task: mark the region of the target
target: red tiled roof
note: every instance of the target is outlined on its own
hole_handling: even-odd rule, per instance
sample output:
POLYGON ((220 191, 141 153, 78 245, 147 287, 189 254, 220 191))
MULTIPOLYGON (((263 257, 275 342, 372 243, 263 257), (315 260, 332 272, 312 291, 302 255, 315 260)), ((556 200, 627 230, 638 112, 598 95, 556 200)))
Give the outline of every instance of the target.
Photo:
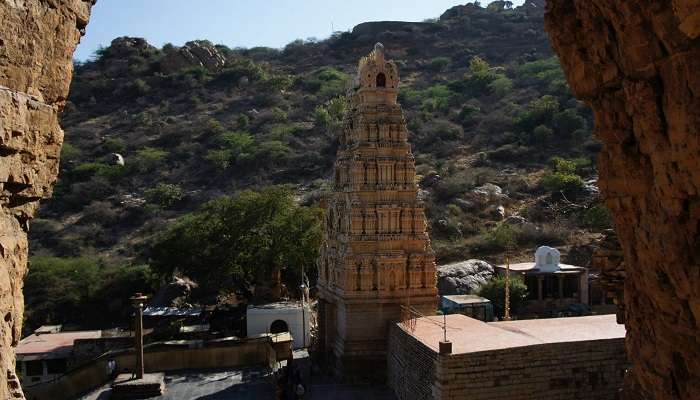
POLYGON ((85 331, 63 332, 51 334, 43 334, 39 335, 33 334, 21 340, 16 349, 16 355, 31 355, 51 353, 62 353, 71 350, 75 339, 93 339, 101 337, 101 330, 95 330, 93 331, 85 331))

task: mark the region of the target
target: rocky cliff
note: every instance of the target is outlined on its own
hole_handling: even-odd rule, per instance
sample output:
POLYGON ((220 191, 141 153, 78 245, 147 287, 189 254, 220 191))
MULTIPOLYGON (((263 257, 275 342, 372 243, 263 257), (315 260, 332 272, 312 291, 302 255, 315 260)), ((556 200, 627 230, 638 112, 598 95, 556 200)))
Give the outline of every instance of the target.
POLYGON ((606 203, 613 213, 626 264, 625 295, 628 352, 634 364, 627 383, 639 390, 644 398, 696 399, 700 391, 700 248, 698 241, 700 214, 700 21, 700 3, 692 0, 641 0, 637 1, 581 0, 550 0, 547 5, 546 26, 574 93, 593 107, 597 135, 604 144, 599 161, 600 187, 606 203))
POLYGON ((4 321, 0 327, 0 398, 5 399, 23 397, 15 377, 15 360, 13 347, 19 342, 23 317, 22 285, 27 269, 27 240, 28 222, 33 216, 41 199, 49 196, 58 171, 58 163, 63 134, 58 121, 58 115, 66 99, 71 79, 73 53, 87 23, 92 0, 38 0, 0 2, 0 78, 0 313, 4 321))

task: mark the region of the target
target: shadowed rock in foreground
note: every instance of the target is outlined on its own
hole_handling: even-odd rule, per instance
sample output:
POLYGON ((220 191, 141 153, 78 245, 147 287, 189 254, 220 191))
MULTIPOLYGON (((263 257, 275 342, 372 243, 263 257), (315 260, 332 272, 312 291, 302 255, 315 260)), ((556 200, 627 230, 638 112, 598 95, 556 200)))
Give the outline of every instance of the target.
POLYGON ((16 378, 14 348, 20 339, 24 305, 22 293, 23 281, 27 271, 27 233, 30 219, 34 216, 39 200, 50 196, 58 171, 59 156, 63 138, 57 115, 63 107, 71 80, 73 52, 88 21, 92 1, 71 0, 53 1, 28 0, 0 2, 0 117, 0 313, 4 321, 0 327, 0 399, 23 398, 16 378))
POLYGON ((647 399, 696 399, 700 390, 700 250, 697 239, 700 219, 700 22, 700 3, 692 0, 652 0, 628 1, 593 0, 550 0, 547 5, 546 28, 564 69, 573 92, 593 108, 597 135, 604 145, 599 158, 600 188, 606 204, 612 212, 625 259, 626 276, 624 290, 627 332, 627 347, 633 366, 626 383, 630 398, 636 390, 647 399))

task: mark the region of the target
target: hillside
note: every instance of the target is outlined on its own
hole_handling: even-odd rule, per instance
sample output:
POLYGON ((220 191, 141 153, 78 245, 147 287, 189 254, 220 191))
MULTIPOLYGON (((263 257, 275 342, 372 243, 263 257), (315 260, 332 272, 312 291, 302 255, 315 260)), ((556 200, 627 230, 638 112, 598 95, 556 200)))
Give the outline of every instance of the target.
POLYGON ((159 50, 139 38, 117 38, 91 61, 77 65, 62 125, 66 132, 59 179, 53 198, 44 204, 30 231, 33 257, 47 256, 100 258, 106 266, 148 264, 154 239, 178 217, 197 209, 205 202, 245 188, 258 188, 273 184, 291 184, 302 204, 313 204, 324 194, 325 180, 331 175, 344 104, 343 96, 355 72, 357 60, 379 40, 399 66, 401 76, 400 99, 406 115, 431 234, 439 263, 472 257, 500 262, 510 237, 515 239, 512 251, 516 258, 530 257, 534 247, 543 243, 566 248, 588 244, 609 221, 597 202, 597 189, 590 183, 596 176, 594 156, 600 146, 591 135, 591 112, 572 97, 543 30, 542 2, 533 0, 515 9, 469 5, 454 7, 435 20, 420 22, 374 22, 357 25, 351 32, 339 32, 324 40, 296 40, 282 49, 261 48, 233 49, 203 41, 191 42, 180 48, 168 44, 159 50))

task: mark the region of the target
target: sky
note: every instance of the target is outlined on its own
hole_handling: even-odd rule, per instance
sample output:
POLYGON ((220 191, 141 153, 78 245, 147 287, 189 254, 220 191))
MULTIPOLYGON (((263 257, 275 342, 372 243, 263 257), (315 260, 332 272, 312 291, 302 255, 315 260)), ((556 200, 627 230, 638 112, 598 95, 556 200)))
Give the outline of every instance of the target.
MULTIPOLYGON (((450 7, 472 1, 437 0, 209 0, 99 0, 93 8, 91 19, 86 32, 75 54, 75 58, 82 61, 89 59, 100 46, 108 46, 112 39, 121 36, 143 37, 151 44, 159 47, 168 42, 178 46, 195 39, 206 39, 216 44, 223 44, 230 47, 248 47, 263 46, 281 48, 293 40, 310 38, 325 39, 334 31, 346 31, 363 22, 388 20, 417 21, 437 17, 450 7)), ((513 0, 514 5, 521 5, 524 0, 513 0)), ((490 2, 482 0, 482 6, 490 2)))

